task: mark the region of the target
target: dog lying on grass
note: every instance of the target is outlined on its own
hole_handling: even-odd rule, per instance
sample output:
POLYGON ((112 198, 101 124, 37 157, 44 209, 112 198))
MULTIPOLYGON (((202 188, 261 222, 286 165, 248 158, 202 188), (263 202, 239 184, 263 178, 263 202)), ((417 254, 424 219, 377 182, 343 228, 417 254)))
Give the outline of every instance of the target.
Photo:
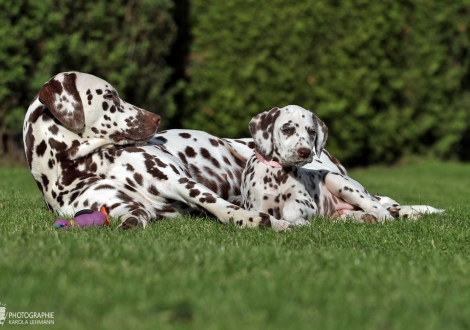
POLYGON ((308 224, 313 215, 320 215, 336 217, 343 219, 351 218, 361 222, 380 222, 400 217, 417 219, 424 213, 442 213, 443 211, 425 205, 403 206, 389 197, 373 196, 359 183, 348 176, 343 166, 324 149, 328 134, 327 126, 313 113, 296 105, 290 105, 283 108, 273 108, 254 117, 250 122, 249 127, 256 146, 253 154, 247 163, 242 176, 242 189, 243 207, 248 210, 254 210, 267 213, 278 219, 286 220, 293 225, 308 224), (328 157, 320 157, 322 153, 328 157))
POLYGON ((161 120, 160 116, 125 102, 109 82, 95 76, 78 72, 65 72, 52 77, 41 89, 26 113, 23 132, 26 157, 32 174, 49 209, 65 216, 74 214, 83 209, 99 210, 103 207, 110 216, 119 218, 121 222, 118 228, 127 229, 146 226, 148 222, 197 212, 210 213, 224 223, 234 222, 241 227, 270 227, 276 230, 286 230, 290 224, 285 221, 276 219, 264 213, 244 210, 240 206, 240 178, 246 160, 251 154, 250 141, 221 139, 204 132, 185 130, 172 130, 155 134, 161 120))

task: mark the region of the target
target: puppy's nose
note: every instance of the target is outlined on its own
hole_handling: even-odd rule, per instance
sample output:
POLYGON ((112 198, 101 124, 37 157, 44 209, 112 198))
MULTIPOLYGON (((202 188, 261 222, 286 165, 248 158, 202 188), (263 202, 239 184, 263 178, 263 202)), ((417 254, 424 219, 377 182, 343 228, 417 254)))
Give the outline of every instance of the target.
POLYGON ((297 152, 300 157, 300 158, 305 159, 309 158, 309 157, 311 154, 311 150, 308 148, 299 148, 297 151, 297 152))

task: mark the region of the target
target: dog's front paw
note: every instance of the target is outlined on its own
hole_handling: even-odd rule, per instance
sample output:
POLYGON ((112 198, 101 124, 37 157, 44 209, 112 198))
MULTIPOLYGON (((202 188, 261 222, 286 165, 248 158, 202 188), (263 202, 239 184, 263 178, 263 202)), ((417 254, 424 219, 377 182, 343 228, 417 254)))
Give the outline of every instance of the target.
POLYGON ((408 206, 400 206, 399 213, 399 217, 402 218, 407 219, 416 220, 422 217, 422 214, 418 211, 413 208, 414 207, 408 206))
POLYGON ((364 213, 361 218, 361 223, 370 223, 374 224, 377 223, 377 217, 371 213, 364 213))
POLYGON ((125 230, 132 229, 136 229, 136 228, 141 226, 145 228, 145 225, 135 217, 130 217, 120 222, 122 223, 117 226, 117 229, 125 230))
POLYGON ((395 217, 391 215, 391 213, 385 210, 384 212, 379 212, 375 213, 377 216, 377 222, 392 221, 396 220, 395 219, 395 217))
POLYGON ((294 227, 290 222, 283 220, 278 220, 273 218, 271 221, 272 228, 277 231, 283 231, 292 229, 294 227))

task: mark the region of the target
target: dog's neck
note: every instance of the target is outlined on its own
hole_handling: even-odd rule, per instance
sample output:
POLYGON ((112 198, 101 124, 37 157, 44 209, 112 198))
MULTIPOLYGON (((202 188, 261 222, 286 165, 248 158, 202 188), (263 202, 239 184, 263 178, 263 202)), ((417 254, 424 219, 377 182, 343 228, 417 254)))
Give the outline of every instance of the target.
POLYGON ((264 158, 255 148, 255 154, 258 160, 264 164, 273 167, 278 168, 282 168, 283 166, 279 163, 275 161, 271 160, 269 161, 264 158))

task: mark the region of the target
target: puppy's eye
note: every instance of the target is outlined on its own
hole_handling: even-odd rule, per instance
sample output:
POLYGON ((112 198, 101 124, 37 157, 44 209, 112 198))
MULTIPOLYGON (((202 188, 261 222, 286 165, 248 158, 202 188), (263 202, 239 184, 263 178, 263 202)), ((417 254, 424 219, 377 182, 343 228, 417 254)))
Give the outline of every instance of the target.
POLYGON ((312 136, 315 136, 316 134, 316 132, 314 128, 308 128, 308 134, 312 136))
POLYGON ((284 126, 281 129, 281 131, 282 133, 287 135, 291 135, 295 132, 295 128, 294 127, 284 126))

